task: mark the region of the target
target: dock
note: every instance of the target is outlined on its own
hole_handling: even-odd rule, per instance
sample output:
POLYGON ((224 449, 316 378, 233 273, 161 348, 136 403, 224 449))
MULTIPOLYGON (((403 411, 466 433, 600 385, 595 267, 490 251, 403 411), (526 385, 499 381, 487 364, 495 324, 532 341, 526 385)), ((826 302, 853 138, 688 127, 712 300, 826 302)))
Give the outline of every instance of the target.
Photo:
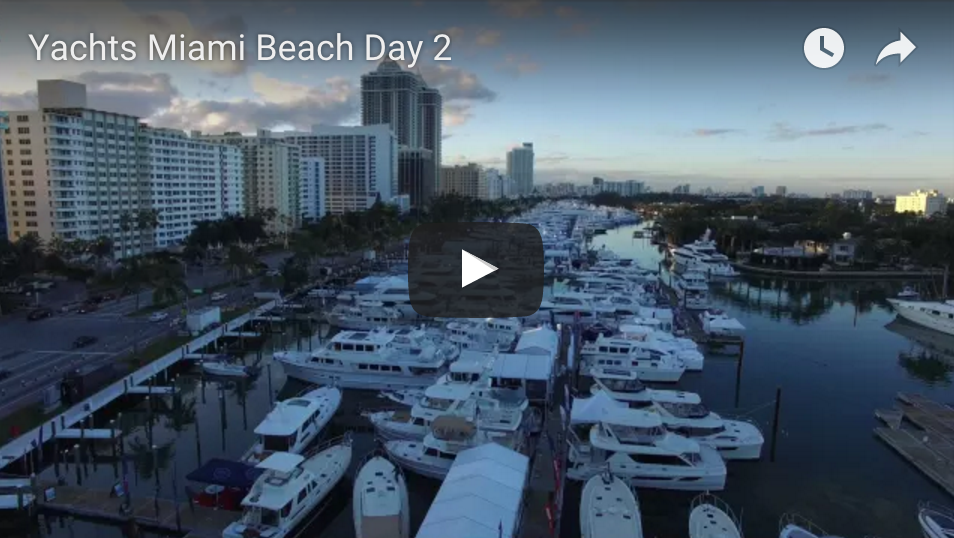
POLYGON ((64 430, 60 430, 56 435, 56 439, 71 440, 89 439, 90 440, 111 440, 121 438, 122 434, 121 430, 107 429, 83 429, 69 428, 64 430))
POLYGON ((874 434, 903 457, 907 461, 954 497, 954 408, 915 394, 899 393, 897 398, 901 405, 897 408, 886 410, 876 410, 875 416, 884 422, 886 426, 874 428, 874 434), (914 427, 905 427, 907 423, 914 427))
POLYGON ((99 490, 73 486, 49 486, 37 497, 40 511, 108 521, 119 523, 127 523, 131 519, 144 528, 176 533, 184 533, 193 538, 218 538, 229 524, 240 517, 241 513, 194 505, 188 502, 177 502, 165 499, 155 499, 150 497, 132 498, 128 510, 124 512, 122 508, 125 500, 109 490, 99 490))

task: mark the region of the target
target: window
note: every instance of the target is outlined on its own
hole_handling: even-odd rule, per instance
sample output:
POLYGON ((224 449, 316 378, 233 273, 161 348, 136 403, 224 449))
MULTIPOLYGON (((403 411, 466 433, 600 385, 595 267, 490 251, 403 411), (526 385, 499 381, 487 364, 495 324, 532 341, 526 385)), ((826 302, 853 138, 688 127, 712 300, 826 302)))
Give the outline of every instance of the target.
POLYGON ((28 122, 29 120, 29 116, 25 115, 18 115, 16 118, 18 122, 28 122))
POLYGON ((26 196, 35 196, 35 191, 23 191, 23 195, 26 196))
POLYGON ((22 156, 26 155, 25 156, 31 155, 32 153, 30 149, 21 149, 20 151, 20 155, 22 156))
POLYGON ((18 134, 30 134, 30 132, 29 127, 19 127, 18 130, 18 134))
POLYGON ((303 489, 302 489, 299 494, 297 498, 297 503, 302 503, 305 499, 307 496, 307 490, 303 489))
POLYGON ((21 166, 32 166, 32 160, 21 160, 20 162, 21 166))

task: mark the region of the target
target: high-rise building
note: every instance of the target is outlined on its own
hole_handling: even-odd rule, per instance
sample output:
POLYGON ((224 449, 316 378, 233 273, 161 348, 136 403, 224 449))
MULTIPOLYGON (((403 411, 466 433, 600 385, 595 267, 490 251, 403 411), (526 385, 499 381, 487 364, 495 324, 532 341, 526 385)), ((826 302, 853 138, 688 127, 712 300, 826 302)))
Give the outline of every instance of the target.
POLYGON ((872 191, 864 190, 845 190, 842 194, 842 199, 851 200, 869 200, 873 199, 873 195, 872 191))
POLYGON ((593 177, 592 182, 592 186, 596 187, 597 191, 601 191, 604 183, 604 179, 600 177, 593 177))
POLYGON ((947 210, 947 201, 945 197, 936 190, 924 191, 919 189, 907 195, 897 195, 895 201, 895 212, 898 213, 910 212, 927 217, 939 214, 944 214, 947 210))
POLYGON ((606 192, 618 194, 619 196, 632 197, 637 196, 645 192, 645 185, 642 181, 632 180, 625 180, 623 181, 603 181, 600 186, 601 192, 606 192))
POLYGON ((751 194, 752 196, 757 198, 764 197, 765 195, 765 187, 763 186, 756 186, 751 190, 751 194))
POLYGON ((398 193, 409 195, 411 207, 420 209, 426 206, 435 194, 436 179, 434 175, 433 154, 431 150, 420 148, 412 148, 400 147, 398 157, 398 193))
POLYGON ((362 125, 366 126, 384 124, 390 125, 395 134, 398 145, 413 149, 423 148, 432 151, 435 178, 439 175, 441 159, 442 131, 442 96, 436 88, 429 87, 421 76, 415 73, 402 69, 398 63, 389 59, 381 62, 375 70, 361 77, 361 102, 362 125))
POLYGON ((482 194, 486 196, 489 191, 486 181, 487 177, 485 169, 476 163, 469 163, 465 165, 443 166, 440 184, 442 194, 456 194, 462 196, 474 198, 480 198, 482 194))
POLYGON ((523 143, 522 146, 511 149, 507 154, 507 166, 506 173, 514 183, 517 195, 529 195, 533 192, 534 182, 534 152, 532 143, 523 143))
POLYGON ((300 167, 301 151, 297 146, 285 142, 279 137, 267 130, 258 130, 257 134, 248 136, 235 132, 228 132, 221 135, 204 135, 196 131, 193 135, 209 142, 238 147, 242 151, 243 169, 243 203, 245 213, 250 215, 275 210, 275 218, 266 223, 268 230, 273 233, 285 233, 300 225, 300 167))
POLYGON ((154 231, 156 248, 165 248, 180 244, 187 238, 196 221, 219 220, 229 213, 241 212, 243 163, 239 148, 216 144, 191 137, 179 130, 155 128, 140 125, 139 172, 149 179, 151 194, 151 208, 157 212, 158 227, 154 231))
POLYGON ((323 200, 325 214, 341 214, 352 211, 361 211, 370 208, 376 201, 389 202, 398 191, 398 146, 395 134, 387 123, 363 126, 314 126, 311 132, 285 133, 284 141, 299 147, 303 158, 322 157, 325 164, 325 180, 323 200))
MULTIPOLYGON (((4 196, 4 190, 3 165, 1 160, 0 163, 0 238, 7 238, 6 211, 6 206, 4 196)), ((7 128, 7 116, 5 112, 0 112, 0 133, 4 133, 7 128)), ((7 154, 3 147, 3 138, 0 136, 0 158, 4 158, 7 154)))
POLYGON ((299 200, 302 222, 320 220, 325 214, 324 202, 325 176, 325 163, 323 157, 302 157, 301 162, 300 185, 299 200))
POLYGON ((690 194, 691 190, 690 184, 682 184, 677 186, 672 190, 673 194, 677 194, 686 195, 690 194))
POLYGON ((787 187, 785 186, 777 186, 776 189, 776 193, 775 191, 776 196, 783 197, 787 196, 787 187))

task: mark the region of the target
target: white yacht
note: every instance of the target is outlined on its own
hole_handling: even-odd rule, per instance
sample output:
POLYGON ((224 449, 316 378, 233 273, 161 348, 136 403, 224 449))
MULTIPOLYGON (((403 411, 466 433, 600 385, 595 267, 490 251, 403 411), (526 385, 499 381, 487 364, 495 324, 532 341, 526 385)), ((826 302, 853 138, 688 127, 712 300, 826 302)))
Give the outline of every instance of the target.
POLYGON ((643 533, 639 503, 633 489, 623 481, 609 473, 604 472, 589 479, 583 489, 580 507, 580 525, 582 538, 643 538, 643 533))
POLYGON ((223 531, 223 538, 246 538, 250 536, 281 538, 292 535, 298 525, 304 522, 311 511, 321 503, 344 476, 351 462, 352 454, 351 437, 347 436, 315 451, 314 455, 308 457, 289 453, 274 453, 256 466, 265 471, 255 482, 249 494, 242 500, 243 514, 239 520, 232 523, 223 531))
POLYGON ((764 444, 764 437, 759 429, 751 422, 724 419, 704 406, 696 393, 647 389, 632 372, 597 369, 591 372, 595 382, 591 389, 593 396, 602 390, 613 399, 627 404, 630 409, 638 409, 658 414, 667 430, 716 449, 725 460, 758 460, 761 456, 761 450, 764 444))
POLYGON ((396 308, 385 307, 383 302, 366 300, 361 300, 355 305, 336 305, 329 314, 329 320, 331 324, 343 330, 373 330, 380 327, 395 327, 413 325, 412 320, 408 319, 396 308))
POLYGON ((244 365, 231 362, 227 360, 202 360, 201 367, 204 373, 218 377, 248 377, 250 373, 249 368, 244 365))
POLYGON ((427 434, 423 441, 389 441, 385 443, 385 448, 392 460, 403 468, 430 478, 443 480, 449 471, 457 454, 464 450, 490 442, 495 442, 516 451, 521 449, 527 434, 520 425, 510 431, 498 431, 492 432, 481 429, 472 420, 458 415, 443 415, 435 419, 431 425, 431 433, 427 434))
POLYGON ((710 239, 711 231, 707 229, 702 238, 686 245, 671 249, 671 253, 677 264, 691 271, 698 271, 714 277, 735 277, 739 274, 731 265, 727 257, 718 252, 714 241, 710 239))
POLYGON ((582 367, 586 370, 599 367, 606 367, 632 371, 639 375, 639 379, 651 382, 677 382, 686 370, 686 365, 669 350, 655 342, 616 337, 607 337, 600 335, 594 342, 584 342, 581 353, 582 367))
POLYGON ((786 513, 780 518, 779 527, 779 538, 839 538, 828 533, 806 518, 795 513, 786 513))
POLYGON ((700 316, 703 330, 707 335, 725 340, 734 340, 741 341, 744 336, 745 326, 735 319, 720 311, 704 311, 700 316))
POLYGON ((489 318, 485 319, 467 319, 449 322, 445 325, 447 341, 457 345, 461 350, 484 351, 491 351, 495 349, 509 350, 522 332, 522 325, 517 318, 489 318))
POLYGON ((929 502, 919 503, 918 510, 918 520, 924 538, 950 538, 954 537, 954 510, 929 502))
POLYGON ((256 442, 243 457, 242 461, 252 464, 256 464, 276 452, 300 454, 314 441, 329 422, 340 406, 342 394, 339 389, 332 387, 321 387, 295 397, 277 403, 275 407, 253 431, 258 437, 256 442))
POLYGON ((912 301, 897 299, 887 299, 899 316, 917 324, 954 336, 954 300, 949 300, 942 302, 912 301))
POLYGON ((425 390, 423 398, 409 410, 385 411, 370 413, 367 417, 375 429, 376 436, 386 440, 422 440, 427 436, 433 422, 440 416, 451 415, 473 417, 476 425, 485 431, 512 431, 517 429, 529 409, 529 402, 521 391, 499 388, 479 387, 473 385, 456 383, 452 384, 438 383, 425 390))
MULTIPOLYGON (((414 318, 418 316, 410 302, 410 290, 407 275, 401 276, 390 276, 377 283, 372 291, 354 297, 355 303, 363 300, 382 303, 383 306, 396 309, 407 318, 414 318)), ((418 295, 423 301, 433 299, 433 294, 422 291, 418 295)))
POLYGON ((274 358, 284 367, 287 376, 317 384, 328 384, 344 388, 378 390, 390 390, 424 388, 432 384, 446 372, 447 362, 455 360, 459 352, 455 347, 434 341, 422 330, 401 329, 394 331, 380 330, 371 332, 347 331, 336 334, 330 342, 311 352, 283 351, 274 353, 274 358))
POLYGON ((628 408, 605 408, 592 427, 586 422, 578 422, 570 430, 571 441, 567 477, 573 480, 587 480, 608 468, 611 473, 638 487, 694 491, 719 491, 725 487, 726 469, 724 460, 715 449, 667 431, 658 414, 628 408))
POLYGON ((647 325, 631 324, 622 324, 619 328, 619 337, 638 341, 651 342, 658 345, 660 349, 667 350, 685 365, 687 371, 693 371, 697 372, 703 370, 705 357, 699 350, 698 346, 691 338, 678 337, 669 332, 661 331, 647 325))
POLYGON ((691 504, 689 520, 689 538, 742 538, 741 523, 729 506, 724 501, 713 495, 706 493, 695 498, 691 504))
POLYGON ((709 287, 705 276, 701 273, 692 271, 675 276, 673 287, 679 302, 679 306, 691 310, 705 310, 709 308, 709 287))
POLYGON ((409 498, 405 477, 402 471, 384 455, 372 453, 371 457, 363 463, 354 481, 352 506, 355 531, 355 538, 410 538, 410 521, 409 498))

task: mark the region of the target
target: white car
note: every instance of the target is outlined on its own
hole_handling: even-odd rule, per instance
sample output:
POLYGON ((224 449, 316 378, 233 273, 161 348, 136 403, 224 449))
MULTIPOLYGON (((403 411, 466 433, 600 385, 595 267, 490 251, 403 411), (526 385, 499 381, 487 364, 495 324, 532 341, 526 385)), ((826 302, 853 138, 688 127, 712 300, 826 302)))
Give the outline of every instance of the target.
POLYGON ((224 300, 227 296, 227 294, 220 292, 216 292, 212 294, 211 299, 213 301, 219 301, 224 300))
POLYGON ((169 314, 165 312, 156 312, 151 314, 149 318, 149 322, 159 322, 164 320, 168 318, 169 314))

